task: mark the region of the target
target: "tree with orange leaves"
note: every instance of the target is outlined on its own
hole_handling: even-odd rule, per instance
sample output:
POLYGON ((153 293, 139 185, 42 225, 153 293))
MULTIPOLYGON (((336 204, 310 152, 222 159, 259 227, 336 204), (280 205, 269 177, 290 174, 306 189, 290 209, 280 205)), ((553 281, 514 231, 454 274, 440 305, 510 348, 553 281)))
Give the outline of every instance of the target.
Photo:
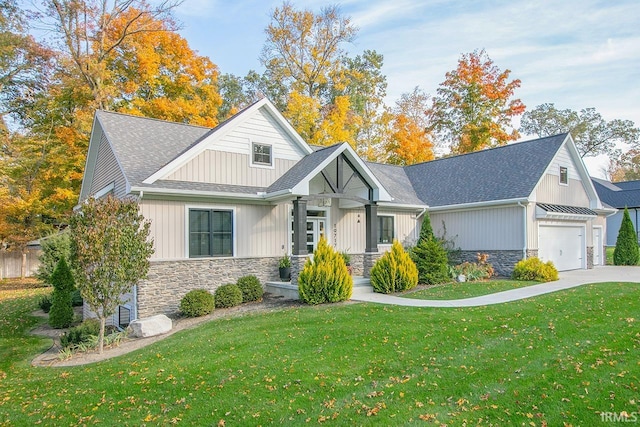
POLYGON ((452 151, 457 154, 471 152, 502 145, 517 139, 519 135, 518 131, 510 126, 512 118, 523 113, 526 106, 518 99, 512 99, 514 92, 521 84, 519 79, 509 80, 510 70, 501 71, 483 50, 462 55, 455 70, 446 73, 444 82, 440 84, 430 110, 431 128, 450 144, 452 151))
POLYGON ((406 165, 428 161, 434 159, 433 144, 431 137, 428 131, 428 119, 426 113, 428 107, 429 95, 416 86, 412 92, 402 94, 393 111, 391 124, 392 130, 389 140, 386 145, 387 157, 386 161, 391 164, 406 165))

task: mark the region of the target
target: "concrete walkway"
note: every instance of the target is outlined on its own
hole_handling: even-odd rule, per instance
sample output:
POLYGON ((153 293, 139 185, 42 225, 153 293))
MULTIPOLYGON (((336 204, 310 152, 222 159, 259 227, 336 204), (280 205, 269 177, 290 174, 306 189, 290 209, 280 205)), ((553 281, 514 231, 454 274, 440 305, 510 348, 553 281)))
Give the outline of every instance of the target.
POLYGON ((370 286, 354 286, 353 293, 351 300, 355 301, 370 302, 403 306, 424 307, 471 307, 495 304, 518 300, 592 283, 613 282, 633 282, 640 283, 640 267, 601 266, 590 270, 575 270, 560 273, 560 280, 496 293, 477 297, 454 300, 424 300, 405 298, 378 293, 374 293, 370 286))

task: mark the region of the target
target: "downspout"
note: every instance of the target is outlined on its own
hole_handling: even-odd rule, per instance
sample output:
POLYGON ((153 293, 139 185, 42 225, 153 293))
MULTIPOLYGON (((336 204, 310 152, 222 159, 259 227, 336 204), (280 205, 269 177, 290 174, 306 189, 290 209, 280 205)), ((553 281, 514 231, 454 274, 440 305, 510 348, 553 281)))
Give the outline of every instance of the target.
MULTIPOLYGON (((423 208, 421 212, 420 213, 416 215, 416 221, 427 212, 427 208, 423 208)), ((417 241, 419 234, 417 227, 417 225, 414 229, 414 240, 417 241)), ((637 211, 636 212, 637 214, 637 211)))
POLYGON ((517 205, 523 208, 523 250, 522 248, 523 254, 523 259, 527 259, 527 239, 528 235, 527 224, 527 206, 522 204, 522 202, 518 201, 517 205))
MULTIPOLYGON (((133 309, 131 315, 132 318, 129 319, 130 323, 131 322, 138 319, 138 313, 137 309, 138 305, 137 284, 136 283, 133 287, 133 309)), ((139 203, 142 199, 144 194, 144 190, 140 190, 139 195, 138 201, 139 203)))

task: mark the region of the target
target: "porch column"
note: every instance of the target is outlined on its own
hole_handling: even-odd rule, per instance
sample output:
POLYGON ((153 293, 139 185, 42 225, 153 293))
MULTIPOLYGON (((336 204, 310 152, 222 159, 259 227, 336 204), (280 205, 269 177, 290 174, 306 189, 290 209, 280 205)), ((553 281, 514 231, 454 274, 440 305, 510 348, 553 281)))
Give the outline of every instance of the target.
POLYGON ((307 210, 307 201, 299 198, 293 201, 293 244, 292 255, 307 255, 308 253, 307 249, 306 234, 307 210))
POLYGON ((305 263, 308 256, 306 237, 307 201, 299 198, 293 201, 293 244, 291 262, 291 285, 297 285, 298 277, 305 263))
POLYGON ((373 203, 365 205, 365 223, 366 243, 365 252, 370 253, 377 253, 378 249, 377 214, 377 205, 374 201, 373 203))
POLYGON ((370 272, 375 262, 380 256, 377 243, 378 241, 377 218, 377 206, 374 201, 373 203, 365 205, 365 223, 366 245, 363 262, 363 277, 370 277, 370 272))

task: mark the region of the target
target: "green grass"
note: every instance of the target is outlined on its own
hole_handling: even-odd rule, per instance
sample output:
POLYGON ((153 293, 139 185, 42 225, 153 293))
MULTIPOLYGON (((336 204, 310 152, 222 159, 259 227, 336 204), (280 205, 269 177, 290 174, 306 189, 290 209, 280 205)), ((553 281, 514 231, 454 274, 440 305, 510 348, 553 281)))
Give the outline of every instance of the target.
MULTIPOLYGON (((23 362, 41 346, 33 342, 28 348, 6 353, 0 375, 0 425, 66 425, 89 424, 118 425, 216 425, 222 420, 228 425, 296 425, 326 422, 335 425, 405 425, 429 420, 450 425, 590 425, 600 425, 600 412, 640 412, 640 376, 638 318, 640 310, 640 284, 609 283, 586 286, 502 305, 454 309, 415 308, 352 303, 297 308, 268 313, 221 319, 179 333, 129 355, 92 365, 70 368, 33 368, 23 362)), ((34 296, 25 296, 17 309, 16 299, 0 301, 2 337, 21 338, 28 328, 16 327, 35 303, 34 296)))
POLYGON ((616 247, 606 247, 606 265, 613 265, 613 256, 615 248, 616 247))
POLYGON ((427 288, 401 295, 403 297, 417 299, 450 300, 467 298, 485 295, 498 292, 539 284, 539 282, 527 281, 503 280, 494 280, 485 282, 467 282, 461 283, 455 282, 432 286, 427 288))

